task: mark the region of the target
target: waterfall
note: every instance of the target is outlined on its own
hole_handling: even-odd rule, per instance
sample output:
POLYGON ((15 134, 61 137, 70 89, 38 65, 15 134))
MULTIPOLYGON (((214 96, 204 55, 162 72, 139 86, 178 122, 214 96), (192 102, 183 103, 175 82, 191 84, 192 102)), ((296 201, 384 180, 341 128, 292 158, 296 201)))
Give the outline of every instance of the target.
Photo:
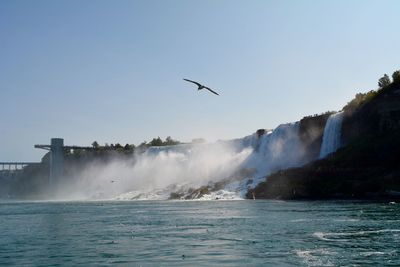
POLYGON ((278 170, 299 166, 305 163, 304 150, 299 134, 300 122, 279 125, 276 129, 260 131, 242 138, 211 143, 193 144, 186 144, 158 147, 149 147, 146 151, 140 152, 127 159, 116 158, 106 163, 100 162, 91 163, 77 174, 67 194, 70 198, 125 199, 167 199, 172 195, 197 198, 202 191, 206 192, 203 198, 216 199, 230 199, 243 197, 249 188, 255 186, 264 180, 266 175, 278 170))
POLYGON ((323 158, 327 156, 327 155, 336 151, 341 145, 341 129, 343 117, 343 112, 339 112, 334 114, 333 114, 328 118, 324 131, 323 135, 323 139, 321 147, 320 154, 319 158, 323 158))
POLYGON ((243 165, 248 168, 253 168, 257 170, 257 175, 263 177, 272 172, 282 169, 299 166, 305 163, 304 160, 304 154, 305 152, 303 148, 302 143, 299 137, 299 122, 291 123, 279 125, 276 129, 257 138, 259 142, 254 142, 256 146, 253 153, 249 157, 243 165))

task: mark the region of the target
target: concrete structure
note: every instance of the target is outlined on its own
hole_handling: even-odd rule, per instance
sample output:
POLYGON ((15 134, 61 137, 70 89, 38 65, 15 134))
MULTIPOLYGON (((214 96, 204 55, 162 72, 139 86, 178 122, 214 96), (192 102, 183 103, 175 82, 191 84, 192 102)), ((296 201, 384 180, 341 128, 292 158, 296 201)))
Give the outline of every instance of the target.
POLYGON ((35 148, 39 148, 47 150, 51 151, 50 152, 50 162, 49 183, 50 187, 52 187, 56 186, 59 182, 63 172, 64 160, 64 140, 61 138, 52 138, 51 141, 51 145, 35 145, 35 148))
POLYGON ((82 149, 83 150, 91 150, 95 148, 91 147, 71 146, 64 146, 64 139, 60 138, 51 138, 51 145, 36 145, 33 147, 48 150, 50 151, 50 164, 49 179, 49 183, 50 187, 56 188, 60 184, 61 180, 64 170, 64 157, 65 151, 82 149))
POLYGON ((58 184, 63 173, 64 163, 64 140, 60 138, 53 138, 51 139, 50 158, 50 171, 49 182, 51 187, 53 184, 58 184))
POLYGON ((0 186, 0 195, 8 194, 5 185, 10 183, 15 179, 24 178, 20 181, 24 181, 33 177, 38 178, 40 174, 40 183, 46 183, 48 178, 49 193, 51 194, 57 191, 63 185, 64 165, 65 156, 68 151, 75 150, 92 150, 96 148, 92 147, 72 146, 64 146, 64 140, 61 138, 52 138, 50 144, 42 145, 36 145, 33 147, 37 148, 44 149, 50 152, 47 159, 47 155, 42 162, 0 162, 0 181, 3 182, 0 186), (37 168, 25 168, 30 166, 34 166, 37 165, 37 168), (49 167, 48 172, 47 171, 47 166, 49 167))

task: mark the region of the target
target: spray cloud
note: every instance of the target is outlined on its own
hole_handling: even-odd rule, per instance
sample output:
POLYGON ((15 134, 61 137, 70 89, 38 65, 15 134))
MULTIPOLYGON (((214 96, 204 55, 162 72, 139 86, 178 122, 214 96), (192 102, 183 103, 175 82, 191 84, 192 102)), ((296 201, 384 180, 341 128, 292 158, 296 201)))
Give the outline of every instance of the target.
POLYGON ((67 181, 58 192, 57 197, 65 199, 113 199, 123 195, 127 198, 133 198, 141 196, 144 198, 152 192, 164 190, 163 194, 157 197, 153 195, 148 198, 168 198, 169 194, 168 188, 174 188, 181 186, 195 188, 206 184, 211 181, 215 182, 231 175, 237 170, 252 151, 250 147, 240 149, 226 142, 219 142, 212 144, 192 144, 162 147, 151 147, 144 153, 137 153, 129 159, 113 159, 106 163, 98 161, 94 161, 86 165, 83 169, 75 171, 72 177, 66 177, 63 181, 67 181))

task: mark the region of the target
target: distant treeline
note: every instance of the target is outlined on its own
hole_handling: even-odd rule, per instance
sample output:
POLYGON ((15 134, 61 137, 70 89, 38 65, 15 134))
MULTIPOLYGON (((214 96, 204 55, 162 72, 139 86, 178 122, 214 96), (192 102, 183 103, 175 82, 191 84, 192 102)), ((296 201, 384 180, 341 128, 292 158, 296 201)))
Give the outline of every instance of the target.
POLYGON ((112 144, 105 143, 104 145, 100 145, 97 141, 91 143, 92 149, 84 150, 86 149, 77 149, 70 152, 72 154, 78 154, 88 152, 88 151, 101 152, 113 151, 128 154, 132 154, 135 150, 144 151, 149 147, 156 146, 167 146, 181 144, 181 142, 173 139, 169 135, 164 141, 160 137, 154 138, 149 142, 145 141, 138 145, 130 144, 121 145, 120 143, 112 144))
POLYGON ((343 108, 344 111, 353 111, 363 105, 369 102, 373 99, 379 94, 383 92, 392 84, 400 83, 400 70, 396 70, 398 71, 393 72, 391 81, 390 77, 386 74, 378 80, 378 84, 379 88, 376 90, 371 90, 365 93, 360 93, 356 94, 354 99, 347 103, 343 108))
POLYGON ((327 111, 325 112, 312 115, 304 116, 303 119, 306 119, 313 118, 326 115, 330 115, 335 113, 335 111, 327 111))
MULTIPOLYGON (((108 161, 117 158, 131 158, 136 153, 142 153, 146 151, 148 147, 157 146, 165 146, 181 144, 181 142, 175 140, 168 136, 164 141, 160 137, 154 138, 149 142, 145 141, 138 145, 130 144, 121 145, 120 143, 112 144, 105 143, 104 145, 100 145, 97 141, 92 142, 92 147, 90 148, 67 150, 64 152, 66 164, 82 165, 82 166, 94 160, 108 161)), ((45 161, 49 161, 49 154, 46 154, 43 159, 45 161)))
POLYGON ((165 140, 164 142, 160 137, 154 138, 149 142, 145 141, 140 144, 137 147, 133 144, 125 144, 124 146, 118 143, 114 144, 110 144, 106 143, 105 144, 104 146, 98 145, 100 144, 96 141, 95 141, 91 144, 94 150, 115 150, 126 151, 133 150, 136 148, 145 148, 153 146, 167 146, 180 144, 182 142, 172 139, 169 135, 165 140))
MULTIPOLYGON (((363 105, 370 101, 379 94, 385 91, 389 86, 393 84, 400 83, 400 70, 398 70, 393 72, 392 79, 385 73, 378 81, 378 86, 380 87, 376 90, 371 90, 365 93, 357 93, 354 98, 343 107, 343 111, 353 111, 363 105)), ((326 115, 330 115, 335 113, 335 111, 327 111, 322 113, 311 115, 309 115, 302 118, 305 119, 313 118, 326 115)))

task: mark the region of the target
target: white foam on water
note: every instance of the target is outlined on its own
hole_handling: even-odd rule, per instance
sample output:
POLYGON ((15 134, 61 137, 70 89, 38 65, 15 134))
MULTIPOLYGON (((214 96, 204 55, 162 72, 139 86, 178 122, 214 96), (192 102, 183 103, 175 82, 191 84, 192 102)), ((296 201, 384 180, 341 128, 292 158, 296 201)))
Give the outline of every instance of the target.
POLYGON ((321 221, 326 221, 331 219, 323 218, 303 218, 299 219, 294 219, 289 221, 294 223, 298 222, 306 222, 321 221))
POLYGON ((320 232, 317 232, 313 233, 313 235, 314 236, 321 240, 326 241, 336 241, 338 240, 334 240, 326 238, 327 234, 328 235, 327 233, 320 232))
POLYGON ((378 230, 370 230, 366 231, 348 232, 335 233, 329 232, 326 233, 322 232, 317 232, 313 233, 313 237, 314 236, 321 240, 326 241, 347 241, 351 238, 353 238, 359 236, 364 236, 374 234, 389 233, 393 233, 400 232, 400 229, 382 229, 378 230))
POLYGON ((219 190, 217 191, 209 193, 211 194, 206 194, 199 198, 199 200, 243 200, 243 198, 241 197, 235 192, 224 190, 219 190))
POLYGON ((358 222, 361 220, 359 219, 335 219, 332 221, 339 222, 358 222))
POLYGON ((369 251, 365 252, 360 252, 360 255, 363 256, 369 257, 370 256, 379 256, 387 254, 387 253, 379 251, 369 251))
POLYGON ((336 254, 326 249, 321 248, 323 249, 303 250, 296 250, 294 251, 297 256, 308 266, 336 266, 326 257, 336 254))

